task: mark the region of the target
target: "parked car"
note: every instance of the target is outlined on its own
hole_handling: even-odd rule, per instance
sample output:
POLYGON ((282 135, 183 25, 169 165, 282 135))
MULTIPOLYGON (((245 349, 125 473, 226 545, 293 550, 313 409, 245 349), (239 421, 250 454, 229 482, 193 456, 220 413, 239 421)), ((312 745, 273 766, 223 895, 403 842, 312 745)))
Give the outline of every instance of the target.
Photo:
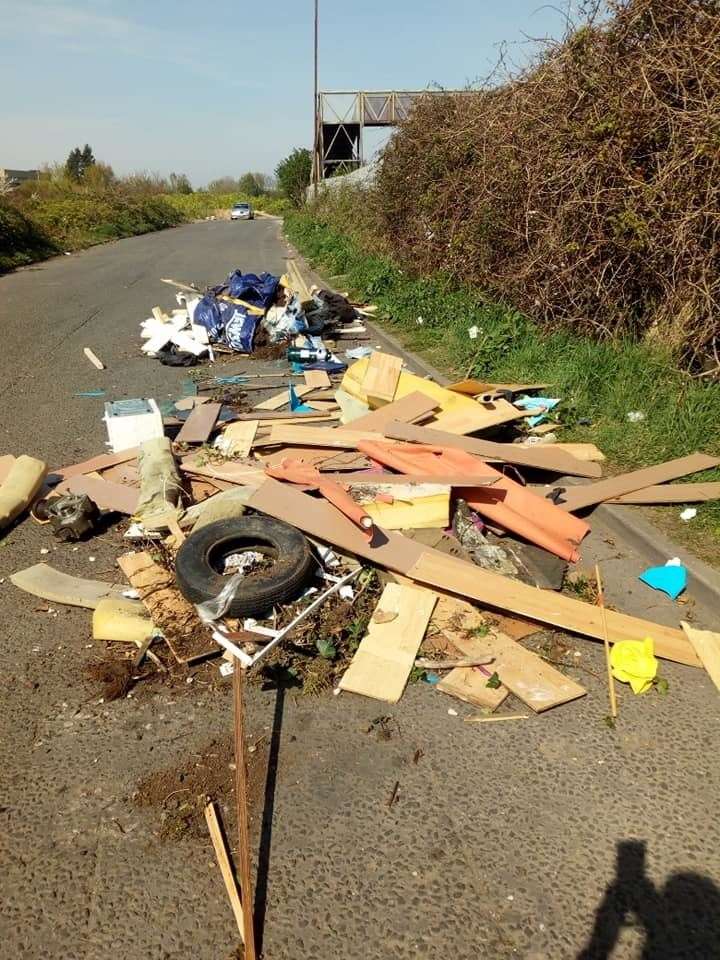
POLYGON ((229 215, 231 220, 254 220, 254 212, 250 204, 245 202, 239 202, 234 204, 229 215))

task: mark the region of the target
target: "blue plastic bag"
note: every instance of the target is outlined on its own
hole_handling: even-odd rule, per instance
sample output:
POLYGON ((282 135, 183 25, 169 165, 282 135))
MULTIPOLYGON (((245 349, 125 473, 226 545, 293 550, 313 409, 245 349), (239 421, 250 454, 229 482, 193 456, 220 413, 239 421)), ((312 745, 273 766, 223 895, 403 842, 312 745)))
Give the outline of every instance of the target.
POLYGON ((236 270, 227 277, 226 284, 230 297, 241 299, 247 303, 264 311, 274 302, 280 278, 265 272, 259 276, 252 273, 242 274, 240 270, 236 270))
POLYGON ((250 314, 241 307, 228 304, 232 309, 232 313, 228 318, 225 324, 223 338, 225 343, 232 349, 239 352, 248 353, 252 352, 255 331, 260 318, 250 314))

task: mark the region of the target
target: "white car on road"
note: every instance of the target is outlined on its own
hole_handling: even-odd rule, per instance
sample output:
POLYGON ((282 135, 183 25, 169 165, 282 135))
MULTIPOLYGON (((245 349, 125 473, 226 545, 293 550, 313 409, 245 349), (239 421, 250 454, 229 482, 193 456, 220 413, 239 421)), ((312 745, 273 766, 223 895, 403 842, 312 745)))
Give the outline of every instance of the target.
POLYGON ((254 220, 254 212, 250 204, 245 202, 239 202, 234 204, 230 212, 230 220, 254 220))

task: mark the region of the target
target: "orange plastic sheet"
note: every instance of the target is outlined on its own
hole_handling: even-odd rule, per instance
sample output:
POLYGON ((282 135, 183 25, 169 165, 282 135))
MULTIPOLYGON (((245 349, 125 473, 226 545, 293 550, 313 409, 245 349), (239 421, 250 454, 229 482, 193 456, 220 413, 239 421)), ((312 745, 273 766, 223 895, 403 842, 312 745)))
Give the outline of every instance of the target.
POLYGON ((455 494, 466 501, 470 507, 496 525, 510 531, 568 561, 576 561, 579 555, 576 548, 590 530, 588 524, 495 470, 481 459, 461 450, 416 444, 400 444, 369 440, 358 442, 358 449, 377 462, 403 473, 448 474, 494 476, 498 479, 492 486, 456 489, 455 494))
POLYGON ((265 471, 269 476, 290 482, 317 488, 322 496, 331 503, 362 530, 366 535, 371 536, 374 524, 373 520, 360 505, 356 503, 348 493, 336 482, 325 478, 314 466, 305 463, 298 459, 286 458, 279 464, 266 467, 265 471))

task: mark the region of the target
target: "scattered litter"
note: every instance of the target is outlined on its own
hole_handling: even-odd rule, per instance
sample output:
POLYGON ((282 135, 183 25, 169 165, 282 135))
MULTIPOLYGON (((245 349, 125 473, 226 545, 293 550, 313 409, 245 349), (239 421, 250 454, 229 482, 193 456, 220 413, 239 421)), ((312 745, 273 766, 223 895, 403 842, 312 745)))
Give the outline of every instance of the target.
POLYGON ((627 420, 632 423, 643 422, 646 418, 645 412, 640 411, 631 411, 627 413, 627 420))
POLYGON ((78 398, 88 398, 92 399, 97 398, 101 398, 106 395, 106 391, 102 389, 92 389, 94 390, 83 391, 77 392, 73 395, 78 398))
POLYGON ((452 708, 448 708, 447 713, 449 716, 456 717, 458 716, 458 712, 452 708))
POLYGON ((680 519, 684 522, 688 522, 696 517, 698 512, 696 508, 685 508, 679 515, 680 519))
POLYGON ((366 346, 361 346, 349 349, 345 351, 345 354, 348 359, 359 360, 368 357, 373 353, 373 348, 366 346))
POLYGON ((653 589, 666 593, 674 601, 684 591, 687 585, 687 569, 678 562, 659 567, 648 568, 638 578, 653 589))
POLYGON ((533 409, 542 408, 542 412, 528 418, 527 423, 530 428, 535 427, 546 419, 548 412, 555 408, 561 402, 560 398, 550 398, 539 396, 522 396, 513 400, 514 405, 522 409, 533 409))
POLYGON ((91 349, 86 346, 83 350, 85 357, 99 370, 104 370, 105 366, 103 363, 91 349))

